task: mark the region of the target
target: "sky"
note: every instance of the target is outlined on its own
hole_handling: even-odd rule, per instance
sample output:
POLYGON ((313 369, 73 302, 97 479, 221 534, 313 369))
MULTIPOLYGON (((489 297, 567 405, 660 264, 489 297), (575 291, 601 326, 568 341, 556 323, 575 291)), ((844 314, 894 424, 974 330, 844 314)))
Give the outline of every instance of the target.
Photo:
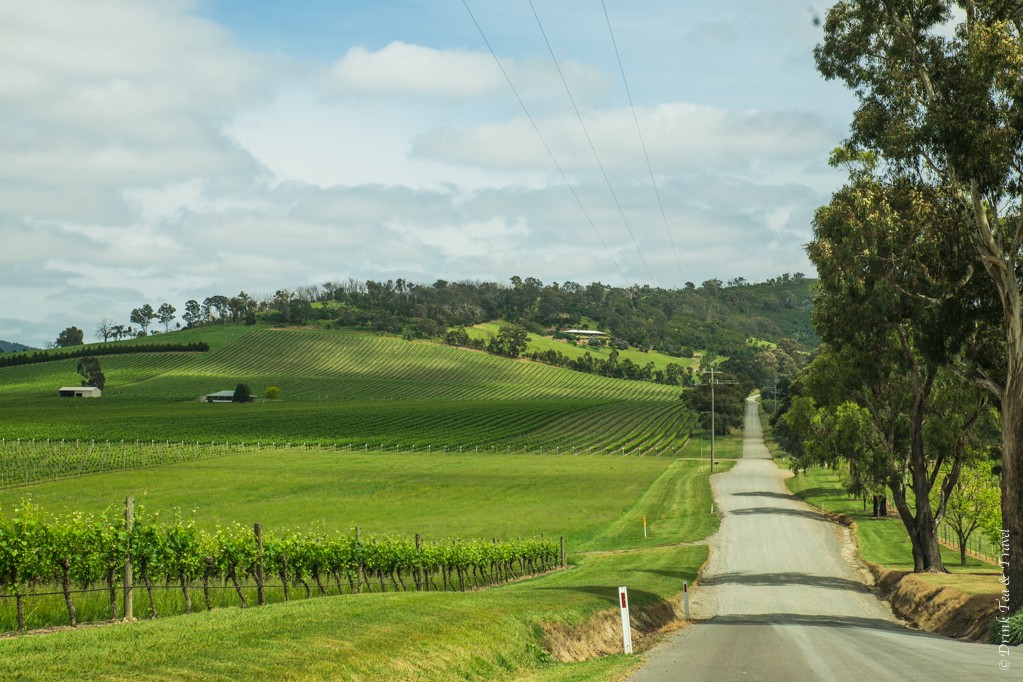
POLYGON ((844 180, 826 161, 846 135, 854 106, 850 92, 816 74, 812 53, 826 7, 795 0, 531 0, 461 0, 345 2, 338 0, 37 0, 0 3, 0 339, 42 346, 73 324, 91 341, 101 318, 127 324, 132 308, 169 302, 182 312, 186 300, 244 291, 254 296, 347 278, 420 282, 522 278, 675 288, 713 278, 759 281, 788 272, 815 273, 802 246, 811 239, 813 213, 844 180))

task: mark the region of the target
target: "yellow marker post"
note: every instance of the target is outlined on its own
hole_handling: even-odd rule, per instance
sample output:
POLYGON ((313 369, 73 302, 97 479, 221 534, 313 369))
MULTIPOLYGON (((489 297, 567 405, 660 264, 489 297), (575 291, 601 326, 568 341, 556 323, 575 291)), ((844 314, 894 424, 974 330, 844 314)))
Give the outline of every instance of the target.
POLYGON ((647 519, 645 515, 643 518, 644 534, 644 538, 647 538, 647 519))

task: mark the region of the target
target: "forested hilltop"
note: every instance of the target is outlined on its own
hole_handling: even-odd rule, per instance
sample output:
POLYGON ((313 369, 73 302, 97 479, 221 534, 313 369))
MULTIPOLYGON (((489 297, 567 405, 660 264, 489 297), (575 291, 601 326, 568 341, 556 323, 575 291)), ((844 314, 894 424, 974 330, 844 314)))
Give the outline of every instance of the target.
POLYGON ((182 318, 188 326, 234 321, 298 324, 323 323, 400 334, 410 338, 443 338, 450 327, 466 327, 498 319, 520 325, 533 334, 550 334, 558 330, 579 327, 598 329, 637 349, 655 349, 673 356, 685 348, 705 349, 721 355, 744 345, 750 337, 775 342, 789 337, 809 349, 819 344, 811 323, 813 281, 796 272, 755 284, 740 278, 725 283, 717 278, 671 290, 638 285, 622 289, 598 282, 584 285, 571 282, 546 284, 535 278, 512 277, 509 284, 486 281, 436 282, 424 285, 400 279, 383 282, 349 279, 289 290, 283 289, 260 301, 242 293, 234 297, 212 296, 202 301, 188 301, 182 318))
MULTIPOLYGON (((416 283, 400 279, 383 282, 351 279, 276 291, 272 296, 254 297, 244 292, 230 297, 220 294, 186 302, 178 323, 178 311, 169 303, 146 303, 130 312, 129 320, 138 328, 104 319, 94 331, 102 341, 149 336, 174 329, 229 325, 317 326, 326 328, 363 330, 474 348, 509 357, 522 357, 591 374, 689 387, 682 395, 695 411, 710 413, 705 373, 712 366, 726 374, 718 396, 718 428, 724 431, 741 423, 744 397, 755 387, 781 395, 819 343, 810 319, 817 281, 796 272, 753 284, 740 277, 724 283, 717 278, 671 290, 648 286, 614 287, 598 282, 583 285, 571 282, 545 284, 536 278, 511 277, 509 282, 475 281, 416 283)), ((81 345, 85 332, 70 326, 58 336, 55 347, 81 345)), ((49 361, 49 353, 36 353, 31 362, 49 361)))

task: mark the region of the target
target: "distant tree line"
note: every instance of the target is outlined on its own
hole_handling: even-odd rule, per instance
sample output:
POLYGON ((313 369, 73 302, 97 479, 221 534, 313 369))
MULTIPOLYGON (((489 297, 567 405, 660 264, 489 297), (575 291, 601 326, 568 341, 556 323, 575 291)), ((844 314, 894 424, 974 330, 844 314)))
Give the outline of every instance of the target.
POLYGON ((209 345, 205 342, 191 342, 189 343, 156 343, 98 346, 87 347, 68 351, 37 351, 30 354, 8 354, 0 358, 0 367, 19 366, 61 360, 94 356, 143 353, 172 352, 209 352, 209 345))
MULTIPOLYGON (((275 324, 306 324, 323 320, 341 327, 357 327, 415 338, 443 338, 450 327, 469 326, 498 319, 521 326, 531 333, 544 334, 590 322, 629 346, 643 350, 652 349, 682 357, 687 349, 702 348, 719 353, 743 345, 748 337, 773 339, 791 338, 811 348, 818 343, 810 321, 813 282, 797 272, 754 285, 739 277, 725 284, 716 279, 675 289, 664 289, 647 286, 613 287, 599 282, 583 285, 572 282, 546 284, 535 278, 512 277, 509 284, 485 281, 413 283, 400 279, 383 282, 350 280, 275 292, 274 296, 249 304, 253 317, 275 324)), ((187 321, 189 325, 237 320, 239 315, 222 309, 209 316, 187 321)))

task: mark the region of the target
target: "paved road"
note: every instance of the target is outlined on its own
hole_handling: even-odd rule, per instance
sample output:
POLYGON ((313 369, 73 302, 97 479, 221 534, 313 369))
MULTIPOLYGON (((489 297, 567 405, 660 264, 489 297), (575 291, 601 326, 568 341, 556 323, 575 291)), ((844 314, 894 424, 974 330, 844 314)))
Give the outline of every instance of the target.
POLYGON ((720 531, 711 538, 712 556, 700 585, 691 592, 693 615, 699 622, 677 633, 651 653, 648 664, 632 678, 636 682, 662 682, 680 680, 758 680, 796 682, 807 680, 1023 680, 1023 652, 1002 672, 997 647, 961 642, 904 628, 894 619, 888 607, 874 596, 864 582, 865 574, 848 560, 849 546, 842 538, 843 530, 789 494, 783 482, 785 474, 772 462, 764 444, 755 402, 747 404, 742 458, 730 472, 712 477, 715 496, 724 515, 720 531))

